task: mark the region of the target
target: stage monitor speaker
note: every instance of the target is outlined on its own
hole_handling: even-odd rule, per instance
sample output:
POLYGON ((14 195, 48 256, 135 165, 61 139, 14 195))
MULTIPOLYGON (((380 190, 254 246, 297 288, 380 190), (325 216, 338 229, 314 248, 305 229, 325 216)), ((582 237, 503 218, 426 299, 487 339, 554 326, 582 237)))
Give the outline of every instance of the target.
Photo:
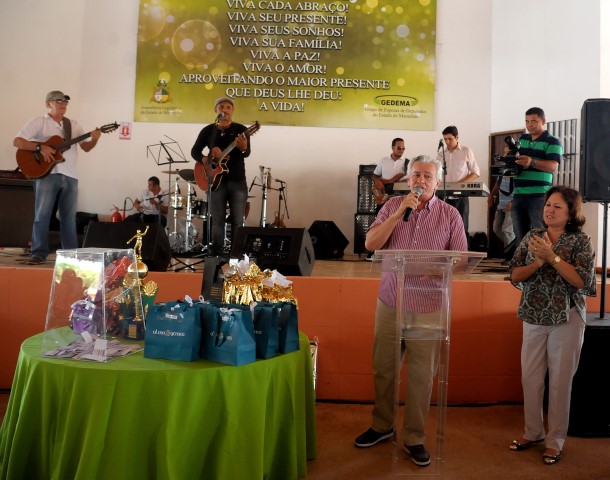
POLYGON ((329 221, 315 220, 309 228, 309 233, 311 237, 316 258, 319 259, 329 259, 342 258, 346 247, 349 243, 348 239, 341 232, 334 222, 329 221))
POLYGON ((584 102, 581 112, 581 137, 579 189, 585 201, 610 202, 610 99, 589 99, 584 102))
POLYGON ((599 436, 610 437, 610 391, 607 387, 607 373, 606 368, 610 361, 610 320, 594 320, 588 319, 585 329, 584 339, 578 369, 573 379, 569 420, 568 434, 574 436, 599 436))
POLYGON ((119 222, 115 223, 105 222, 90 222, 83 242, 83 247, 96 247, 118 249, 133 248, 134 242, 127 246, 127 242, 135 235, 139 229, 143 232, 148 225, 149 229, 142 241, 142 260, 147 266, 150 271, 166 271, 171 261, 171 251, 168 238, 163 227, 157 223, 152 224, 132 222, 119 222))
POLYGON ((303 228, 274 228, 252 227, 239 227, 237 231, 235 237, 232 241, 231 258, 242 259, 244 254, 246 255, 263 270, 265 269, 276 270, 284 276, 310 276, 315 262, 315 254, 311 239, 307 230, 303 228))

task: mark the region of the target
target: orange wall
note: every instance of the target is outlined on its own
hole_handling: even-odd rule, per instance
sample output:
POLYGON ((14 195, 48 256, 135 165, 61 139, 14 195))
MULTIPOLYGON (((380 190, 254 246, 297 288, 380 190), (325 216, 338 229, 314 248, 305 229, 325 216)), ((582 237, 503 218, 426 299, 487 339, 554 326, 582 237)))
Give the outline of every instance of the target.
MULTIPOLYGON (((521 337, 521 322, 515 318, 520 293, 506 281, 482 281, 462 279, 454 281, 452 291, 452 325, 450 355, 448 401, 452 403, 461 402, 518 402, 522 400, 519 361, 521 337)), ((299 301, 299 328, 311 338, 318 337, 317 398, 322 399, 364 401, 373 401, 373 387, 371 362, 374 314, 378 284, 378 279, 290 277, 294 284, 294 292, 299 301)), ((52 269, 30 268, 0 268, 0 303, 3 307, 0 311, 0 388, 10 388, 20 345, 25 338, 43 331, 52 273, 52 269)), ((159 285, 158 301, 177 300, 187 294, 194 298, 199 297, 202 275, 194 273, 152 272, 146 280, 155 280, 159 285)), ((599 312, 599 297, 589 299, 589 312, 599 312)))

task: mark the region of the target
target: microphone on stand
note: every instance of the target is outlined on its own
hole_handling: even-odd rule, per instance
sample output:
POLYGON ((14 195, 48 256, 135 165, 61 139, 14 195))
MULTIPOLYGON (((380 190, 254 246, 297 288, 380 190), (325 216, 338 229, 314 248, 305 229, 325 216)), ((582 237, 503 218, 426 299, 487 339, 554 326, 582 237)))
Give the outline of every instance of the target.
POLYGON ((222 119, 224 118, 224 113, 220 112, 222 113, 219 113, 215 120, 215 123, 217 123, 222 119))
POLYGON ((443 147, 443 140, 442 138, 439 142, 438 148, 437 151, 442 149, 443 147))
MULTIPOLYGON (((405 211, 403 217, 403 221, 407 222, 409 218, 413 210, 413 209, 409 207, 405 211)), ((418 197, 423 193, 423 189, 421 187, 417 186, 413 188, 413 193, 416 194, 416 198, 420 198, 418 197)))
POLYGON ((287 183, 282 180, 276 178, 275 181, 275 182, 283 184, 284 184, 287 183))

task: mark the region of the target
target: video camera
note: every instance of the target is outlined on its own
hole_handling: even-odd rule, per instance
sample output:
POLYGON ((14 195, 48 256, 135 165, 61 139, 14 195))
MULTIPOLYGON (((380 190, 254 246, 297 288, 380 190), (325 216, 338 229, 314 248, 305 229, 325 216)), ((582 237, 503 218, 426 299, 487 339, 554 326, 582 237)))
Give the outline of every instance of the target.
POLYGON ((518 175, 522 172, 523 168, 521 165, 516 164, 516 161, 520 155, 519 146, 515 141, 512 136, 508 135, 504 140, 509 149, 508 153, 503 156, 496 154, 494 156, 494 164, 490 166, 490 173, 492 176, 503 177, 501 176, 513 177, 518 175))

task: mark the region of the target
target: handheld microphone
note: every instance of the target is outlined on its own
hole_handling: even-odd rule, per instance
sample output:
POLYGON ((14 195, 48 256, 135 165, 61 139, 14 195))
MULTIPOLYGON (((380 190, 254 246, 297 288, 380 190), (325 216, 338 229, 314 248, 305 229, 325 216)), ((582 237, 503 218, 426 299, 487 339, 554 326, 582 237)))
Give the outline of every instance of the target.
POLYGON ((224 113, 220 112, 216 118, 215 122, 218 123, 223 117, 224 119, 224 113))
MULTIPOLYGON (((403 221, 407 222, 413 210, 412 208, 407 208, 404 213, 403 217, 403 221)), ((417 186, 413 188, 413 193, 417 195, 416 199, 417 198, 423 193, 423 189, 421 187, 417 186)))
POLYGON ((443 148, 443 140, 442 138, 439 142, 437 151, 443 148))

